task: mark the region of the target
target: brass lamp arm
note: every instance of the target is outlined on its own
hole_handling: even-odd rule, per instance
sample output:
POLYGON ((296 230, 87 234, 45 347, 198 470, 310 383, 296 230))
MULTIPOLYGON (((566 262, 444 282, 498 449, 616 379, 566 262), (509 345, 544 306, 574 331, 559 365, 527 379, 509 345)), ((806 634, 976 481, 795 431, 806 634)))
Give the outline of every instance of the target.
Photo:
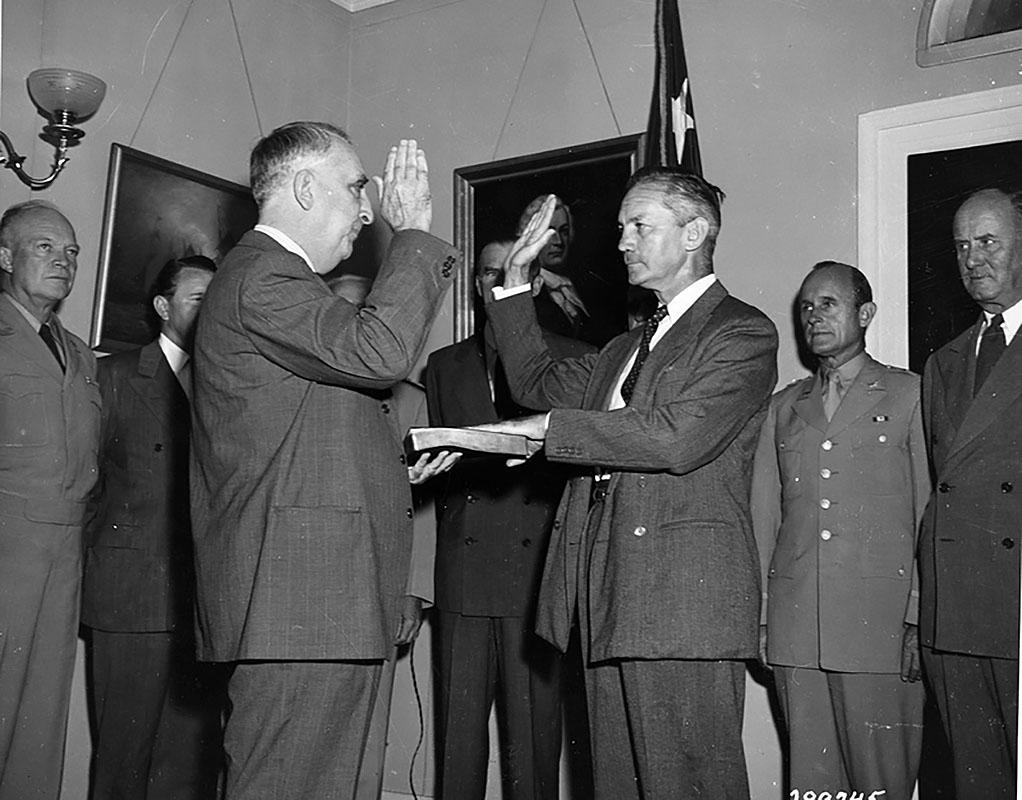
POLYGON ((0 155, 0 165, 12 170, 24 184, 35 190, 44 188, 52 184, 66 164, 69 159, 64 155, 66 147, 56 146, 54 162, 49 175, 44 178, 34 178, 26 173, 22 167, 25 157, 18 154, 7 134, 0 130, 0 142, 6 151, 4 155, 0 155))

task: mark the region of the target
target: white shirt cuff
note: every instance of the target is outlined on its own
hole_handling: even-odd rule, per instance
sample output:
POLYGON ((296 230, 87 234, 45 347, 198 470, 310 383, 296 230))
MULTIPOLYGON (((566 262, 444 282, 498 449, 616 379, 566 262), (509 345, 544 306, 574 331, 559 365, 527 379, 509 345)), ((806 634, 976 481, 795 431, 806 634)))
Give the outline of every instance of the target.
POLYGON ((527 291, 531 291, 531 284, 527 283, 511 288, 505 288, 502 286, 497 286, 493 287, 492 292, 494 299, 498 301, 503 299, 521 294, 527 291))

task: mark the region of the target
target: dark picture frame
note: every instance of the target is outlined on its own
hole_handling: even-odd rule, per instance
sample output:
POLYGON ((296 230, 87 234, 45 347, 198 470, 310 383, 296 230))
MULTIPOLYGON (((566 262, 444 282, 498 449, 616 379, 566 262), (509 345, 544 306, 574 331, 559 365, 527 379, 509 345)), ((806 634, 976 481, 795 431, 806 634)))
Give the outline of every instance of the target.
POLYGON ((89 345, 104 352, 116 352, 148 343, 156 334, 149 292, 157 273, 168 260, 191 255, 205 255, 217 262, 257 220, 257 210, 249 188, 114 142, 111 149, 100 256, 89 345))
POLYGON ((568 262, 584 273, 588 292, 585 296, 599 341, 627 328, 628 277, 617 249, 617 214, 626 181, 642 162, 644 134, 635 134, 460 168, 454 171, 455 218, 454 237, 463 254, 463 265, 454 282, 454 341, 465 339, 481 326, 481 306, 476 297, 473 277, 479 252, 490 241, 515 237, 518 219, 529 202, 541 194, 555 193, 572 208, 574 235, 568 262))

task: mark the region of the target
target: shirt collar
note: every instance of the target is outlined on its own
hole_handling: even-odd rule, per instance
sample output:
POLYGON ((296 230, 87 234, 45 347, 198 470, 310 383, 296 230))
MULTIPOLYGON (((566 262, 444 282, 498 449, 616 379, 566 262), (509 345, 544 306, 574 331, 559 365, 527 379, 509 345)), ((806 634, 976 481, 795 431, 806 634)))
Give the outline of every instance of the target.
MULTIPOLYGON (((32 327, 34 331, 38 334, 41 328, 42 322, 38 319, 25 307, 10 294, 4 291, 3 294, 27 321, 32 327)), ((52 313, 46 321, 48 324, 52 323, 52 313)))
POLYGON ((869 358, 864 350, 838 367, 833 369, 827 369, 821 366, 821 380, 825 384, 831 373, 836 373, 838 377, 838 382, 842 390, 846 390, 852 384, 859 373, 866 364, 869 358))
POLYGON ((285 233, 274 227, 264 224, 258 224, 254 226, 253 230, 263 233, 273 239, 282 247, 288 251, 302 258, 313 272, 316 271, 307 253, 301 246, 285 233))
MULTIPOLYGON (((1006 341, 1009 345, 1022 325, 1022 299, 1002 312, 1003 322, 1002 329, 1004 332, 1006 341)), ((988 327, 995 314, 988 312, 984 310, 983 313, 985 322, 984 329, 988 327)))
POLYGON ((667 303, 668 314, 667 319, 672 323, 681 317, 717 280, 714 272, 700 278, 688 286, 667 303))
POLYGON ((189 354, 163 333, 161 331, 158 341, 160 347, 168 363, 175 375, 178 374, 183 367, 189 360, 189 354))

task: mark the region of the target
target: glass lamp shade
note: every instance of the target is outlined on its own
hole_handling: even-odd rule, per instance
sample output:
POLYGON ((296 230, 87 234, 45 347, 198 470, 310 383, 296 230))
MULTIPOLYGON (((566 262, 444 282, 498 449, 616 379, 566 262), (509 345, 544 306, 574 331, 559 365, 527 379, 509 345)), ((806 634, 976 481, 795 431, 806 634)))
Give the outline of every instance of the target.
POLYGON ((105 95, 106 85, 104 81, 90 74, 81 71, 59 68, 44 68, 33 71, 28 77, 28 90, 35 104, 50 117, 55 117, 58 112, 65 112, 71 115, 76 121, 88 118, 96 112, 105 95))

